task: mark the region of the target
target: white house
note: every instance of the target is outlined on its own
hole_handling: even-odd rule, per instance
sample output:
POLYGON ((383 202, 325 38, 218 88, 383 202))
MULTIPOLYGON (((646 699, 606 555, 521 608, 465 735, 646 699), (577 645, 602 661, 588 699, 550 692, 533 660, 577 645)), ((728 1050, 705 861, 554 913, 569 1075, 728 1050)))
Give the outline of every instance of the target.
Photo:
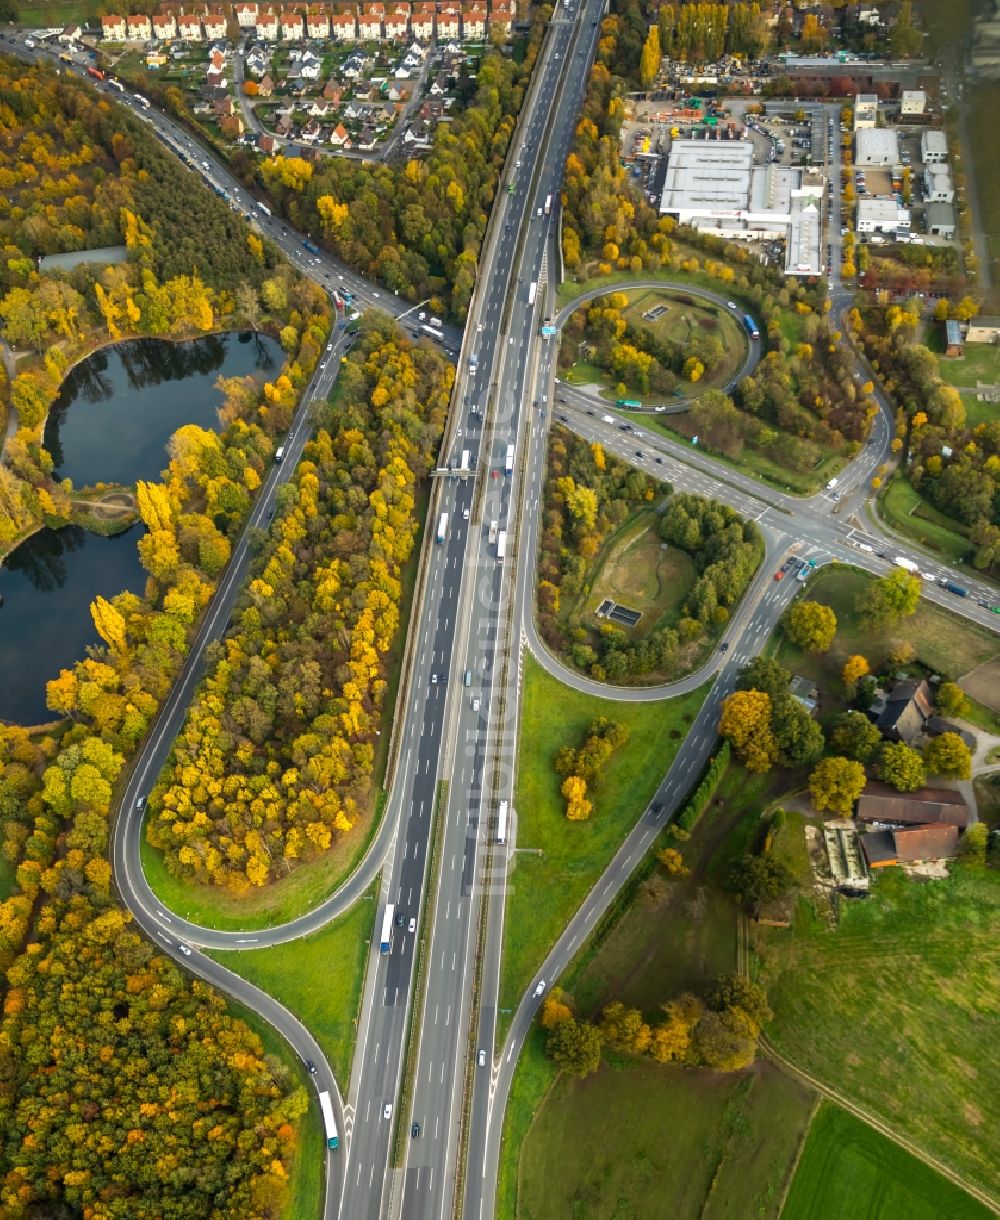
POLYGON ((177 26, 173 14, 157 14, 152 16, 151 23, 154 37, 159 40, 168 40, 177 36, 177 26))
POLYGON ((212 13, 207 13, 203 16, 202 21, 205 37, 210 40, 223 39, 226 33, 226 20, 224 14, 217 12, 212 13))
POLYGON ((464 39, 469 40, 481 41, 486 37, 487 15, 485 8, 475 7, 464 7, 462 11, 462 35, 464 39))
POLYGON ((911 220, 909 210, 896 203, 893 199, 876 198, 866 199, 859 200, 857 207, 857 222, 856 227, 858 233, 870 233, 909 234, 911 220))
POLYGON ((177 19, 177 29, 179 37, 187 41, 201 41, 202 35, 201 18, 196 14, 180 14, 177 19))
POLYGON ((947 137, 945 132, 938 130, 925 130, 921 135, 921 159, 924 164, 942 163, 946 161, 948 153, 947 137))
POLYGON ((331 35, 336 41, 341 42, 355 41, 357 37, 357 25, 355 13, 353 9, 351 11, 332 15, 331 22, 331 35))
POLYGON ((277 14, 273 11, 259 12, 256 24, 256 30, 258 37, 267 41, 277 41, 279 31, 279 22, 277 14))
POLYGON ((249 28, 253 27, 257 24, 258 8, 257 3, 248 1, 248 2, 237 3, 232 7, 238 24, 240 28, 249 28))
POLYGON ((873 166, 894 167, 900 164, 897 131, 889 128, 869 128, 856 131, 855 138, 855 165, 860 166, 873 166))
POLYGON ((875 128, 877 124, 878 108, 878 97, 874 94, 859 94, 855 96, 854 113, 854 130, 875 128))
POLYGON ((149 16, 144 14, 137 14, 126 17, 128 40, 139 40, 148 41, 152 35, 152 29, 149 16))
POLYGON ((926 94, 924 90, 914 89, 916 90, 903 90, 901 94, 901 107, 900 114, 901 118, 920 116, 924 114, 926 107, 926 94))
POLYGON ((330 35, 330 18, 328 13, 321 9, 310 9, 307 18, 307 29, 308 37, 312 39, 328 39, 330 35))
POLYGON ((281 39, 288 41, 299 41, 303 39, 305 26, 302 14, 285 9, 281 14, 280 21, 281 39))
POLYGON ((107 15, 101 17, 102 33, 103 38, 110 41, 125 41, 127 30, 125 18, 117 15, 107 15))
POLYGON ((936 202, 947 203, 952 203, 954 199, 954 188, 949 167, 941 164, 933 164, 926 167, 923 174, 925 197, 928 203, 936 202))

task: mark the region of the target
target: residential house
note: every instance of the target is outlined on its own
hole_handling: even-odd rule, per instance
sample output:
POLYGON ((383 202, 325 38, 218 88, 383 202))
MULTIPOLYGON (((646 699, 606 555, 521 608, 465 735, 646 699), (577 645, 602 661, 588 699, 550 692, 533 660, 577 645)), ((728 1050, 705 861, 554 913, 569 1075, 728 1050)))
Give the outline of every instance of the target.
POLYGON ((392 81, 387 84, 385 91, 385 95, 388 101, 393 102, 405 102, 410 97, 410 90, 396 81, 392 81))
POLYGON ((475 6, 473 7, 463 7, 461 15, 462 23, 462 37, 466 40, 482 41, 486 38, 487 24, 487 13, 484 7, 475 6))
POLYGON ((419 1, 412 6, 410 22, 411 31, 413 38, 429 44, 434 38, 435 27, 436 7, 434 3, 424 3, 419 1))
POLYGON ((152 29, 149 16, 144 14, 134 14, 126 17, 127 29, 127 36, 130 41, 138 40, 147 41, 152 37, 152 29))
POLYGON ((346 60, 341 68, 341 76, 347 80, 357 80, 362 76, 365 68, 365 58, 359 55, 353 55, 346 60))
POLYGON ((491 34, 500 33, 505 39, 509 39, 511 35, 514 16, 512 12, 501 10, 496 5, 488 17, 489 30, 491 34))
POLYGON ((343 95, 343 87, 332 78, 326 83, 322 92, 322 96, 330 102, 334 107, 339 106, 343 95))
POLYGON ((269 155, 273 155, 279 146, 275 137, 267 133, 258 133, 257 138, 257 146, 263 152, 269 155))
POLYGON ((77 24, 69 24, 57 36, 57 41, 62 44, 70 44, 74 42, 82 36, 83 30, 81 26, 77 24))
POLYGON ((930 824, 891 830, 869 832, 859 836, 862 849, 869 868, 874 869, 902 864, 926 862, 950 858, 956 856, 959 836, 958 826, 946 824, 930 824))
POLYGON ((234 99, 231 95, 227 94, 225 97, 217 99, 212 103, 212 111, 215 117, 220 120, 231 116, 237 113, 237 106, 234 99))
POLYGON ((406 55, 407 59, 412 59, 414 63, 422 63, 425 52, 419 41, 413 40, 406 49, 406 55))
POLYGON ((270 98, 273 95, 275 86, 273 80, 269 74, 265 74, 258 83, 258 97, 270 98))
POLYGON ((812 681, 800 675, 794 675, 789 684, 789 692, 811 715, 815 712, 818 705, 818 689, 812 681))
POLYGON ((277 41, 279 34, 279 18, 274 10, 259 12, 256 27, 257 36, 267 41, 277 41))
POLYGON ((179 38, 189 41, 201 41, 202 37, 201 18, 195 14, 180 14, 177 19, 177 30, 179 38))
POLYGON ((362 129, 358 139, 358 148, 362 151, 370 151, 374 149, 377 141, 377 133, 374 124, 366 124, 362 129))
MULTIPOLYGON (((911 744, 923 733, 925 723, 934 713, 929 685, 925 679, 907 679, 897 682, 884 700, 884 705, 879 709, 875 723, 882 735, 889 740, 911 744)), ((879 705, 875 704, 871 710, 875 711, 879 705)))
POLYGON ((856 820, 859 824, 886 827, 933 824, 945 824, 963 828, 969 823, 969 809, 964 797, 957 790, 925 787, 909 793, 901 793, 880 781, 868 781, 858 801, 856 820))
POLYGON ((163 41, 177 37, 177 24, 173 14, 154 14, 151 19, 153 36, 157 39, 163 41))
POLYGON ((357 23, 355 9, 346 12, 333 14, 331 18, 331 37, 338 42, 354 42, 357 38, 357 23))
POLYGON ((245 71, 257 79, 263 76, 268 64, 268 57, 262 46, 258 44, 250 48, 246 55, 245 62, 245 71))
POLYGON ((448 88, 447 81, 443 73, 439 73, 432 81, 428 89, 428 93, 434 97, 441 97, 446 93, 448 88))
POLYGON ((855 98, 853 117, 854 130, 871 129, 877 127, 878 107, 878 97, 874 94, 858 94, 855 98))
POLYGON ((281 38, 287 41, 300 41, 304 38, 305 20, 302 13, 286 9, 282 11, 280 20, 281 38))
POLYGON ((308 38, 325 40, 329 38, 331 30, 329 11, 319 8, 310 8, 306 23, 308 38))
POLYGON ((309 81, 314 81, 319 78, 321 71, 321 62, 319 58, 310 51, 306 51, 300 59, 298 67, 298 73, 302 79, 309 81))
POLYGON ((302 127, 299 134, 299 138, 310 143, 315 142, 319 137, 321 132, 321 128, 317 119, 309 119, 302 127))
POLYGON ((249 0, 249 2, 242 2, 234 4, 233 11, 240 29, 244 29, 253 27, 257 24, 258 10, 258 4, 249 0))
POLYGON ((153 70, 157 70, 167 65, 168 61, 167 55, 164 51, 154 48, 147 51, 145 55, 145 63, 147 68, 153 70))
POLYGON ((882 18, 877 8, 859 8, 857 18, 859 24, 875 27, 879 27, 882 23, 882 18))
POLYGON ((415 119, 408 127, 404 133, 403 139, 405 144, 423 148, 430 147, 431 133, 427 123, 422 119, 415 119))
POLYGON ((414 70, 401 63, 395 70, 394 73, 395 78, 401 80, 408 80, 415 74, 414 70))
POLYGON ((437 34, 439 39, 459 39, 461 32, 461 20, 459 12, 449 12, 441 11, 437 17, 437 34))
POLYGON ((921 161, 925 164, 932 164, 943 163, 947 160, 948 152, 947 136, 945 132, 937 129, 929 129, 922 132, 921 137, 921 161))
POLYGON ((107 15, 101 17, 102 35, 104 39, 111 41, 124 41, 127 34, 127 27, 125 18, 117 15, 107 15))
POLYGON ((995 343, 1000 342, 1000 316, 994 316, 980 315, 970 320, 967 325, 965 335, 965 340, 970 343, 995 343))
POLYGON ((382 13, 374 6, 364 6, 359 16, 358 25, 358 35, 360 39, 367 41, 382 39, 382 13))
POLYGON ((342 124, 338 123, 336 127, 332 130, 329 137, 331 145, 340 148, 346 148, 350 147, 350 139, 348 131, 342 124))
POLYGON ((336 108, 332 106, 330 102, 324 98, 320 97, 313 100, 309 107, 308 112, 309 115, 316 118, 327 118, 336 108))
POLYGON ((384 20, 384 36, 387 41, 399 42, 405 40, 409 35, 409 27, 410 15, 409 8, 397 8, 386 13, 384 20))
POLYGON ((224 14, 219 12, 212 12, 204 15, 202 21, 205 38, 211 40, 223 39, 226 34, 226 19, 224 14))

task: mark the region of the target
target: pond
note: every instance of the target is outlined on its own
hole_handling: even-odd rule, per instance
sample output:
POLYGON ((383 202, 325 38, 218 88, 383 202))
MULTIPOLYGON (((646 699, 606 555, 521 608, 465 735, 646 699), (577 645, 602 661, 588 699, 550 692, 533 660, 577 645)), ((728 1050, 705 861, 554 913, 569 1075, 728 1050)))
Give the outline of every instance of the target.
POLYGON ((26 724, 42 723, 54 718, 45 705, 45 683, 86 655, 86 646, 100 643, 89 610, 90 603, 99 595, 110 598, 127 589, 141 594, 147 577, 139 562, 136 545, 145 527, 134 526, 114 538, 105 538, 72 525, 57 529, 43 528, 11 553, 0 570, 0 676, 0 719, 26 724))
POLYGON ((139 480, 157 480, 167 463, 166 444, 173 432, 187 423, 215 429, 221 397, 215 383, 218 377, 253 375, 264 381, 276 375, 285 357, 279 343, 267 336, 246 332, 208 336, 185 342, 151 339, 130 340, 101 349, 70 370, 50 413, 44 433, 44 445, 54 458, 56 478, 69 478, 78 489, 98 482, 132 484, 139 480))

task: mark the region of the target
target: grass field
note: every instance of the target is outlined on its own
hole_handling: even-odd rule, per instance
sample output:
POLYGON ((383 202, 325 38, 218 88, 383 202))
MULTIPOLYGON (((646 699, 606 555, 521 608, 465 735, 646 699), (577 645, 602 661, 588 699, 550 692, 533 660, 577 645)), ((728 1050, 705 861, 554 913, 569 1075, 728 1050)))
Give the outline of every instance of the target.
POLYGON ((992 1213, 913 1156, 842 1109, 823 1102, 813 1120, 780 1220, 845 1220, 849 1217, 867 1220, 986 1220, 992 1213))
POLYGON ((375 918, 375 890, 373 886, 348 913, 308 937, 263 950, 211 951, 209 956, 281 1001, 313 1033, 329 1060, 342 1091, 347 1091, 366 962, 375 918))
MULTIPOLYGON (((1000 300, 1000 165, 996 156, 996 116, 1000 102, 1000 82, 986 81, 969 88, 967 94, 968 114, 967 118, 975 176, 976 196, 973 214, 985 233, 989 254, 992 291, 986 312, 996 308, 1000 300)), ((970 5, 969 0, 960 0, 959 13, 966 12, 970 5)), ((930 0, 935 4, 944 6, 946 0, 930 0)))
POLYGON ((322 1134, 323 1124, 315 1089, 310 1086, 310 1080, 305 1068, 286 1041, 256 1013, 227 997, 227 1006, 232 1015, 244 1021, 260 1037, 266 1054, 281 1063, 288 1070, 291 1080, 305 1088, 309 1101, 308 1109, 301 1119, 301 1139, 290 1168, 288 1200, 281 1220, 318 1220, 322 1213, 326 1149, 322 1134))
POLYGON ((1000 1020, 1000 945, 996 933, 1000 918, 1000 874, 954 864, 949 879, 921 882, 893 869, 881 872, 869 901, 844 904, 836 931, 801 907, 791 930, 755 928, 752 934, 759 975, 766 984, 774 1017, 766 1032, 776 1048, 794 1062, 877 1114, 924 1149, 994 1196, 1000 1195, 1000 1130, 994 1120, 1000 1088, 1000 1068, 992 1034, 1000 1020))
POLYGON ((949 561, 958 563, 971 561, 973 550, 961 524, 939 512, 922 497, 904 477, 898 476, 891 480, 878 502, 881 513, 889 527, 949 561))
POLYGON ((726 1075, 625 1060, 583 1081, 562 1075, 547 1095, 523 1148, 517 1214, 520 1220, 550 1220, 554 1217, 669 1217, 673 1220, 729 1220, 733 1217, 777 1217, 785 1184, 814 1105, 808 1091, 764 1062, 748 1073, 726 1075))
POLYGON ((747 354, 747 338, 741 326, 728 310, 716 307, 693 297, 685 298, 683 293, 648 289, 629 294, 629 304, 624 313, 625 318, 634 326, 646 329, 663 341, 685 345, 701 330, 716 334, 722 343, 726 356, 696 383, 680 380, 678 387, 684 395, 701 393, 708 389, 722 387, 732 380, 747 354), (658 306, 666 310, 654 320, 648 320, 642 316, 658 306))
POLYGON ((977 381, 992 383, 1000 379, 1000 346, 986 343, 964 344, 962 357, 949 357, 939 356, 939 366, 942 378, 948 383, 957 387, 966 387, 975 388, 977 381))
POLYGON ((915 614, 893 628, 878 632, 862 626, 855 610, 855 599, 874 578, 857 570, 838 566, 824 570, 809 584, 805 597, 833 607, 838 621, 837 636, 826 654, 805 654, 786 638, 781 638, 777 655, 779 660, 794 672, 808 675, 829 693, 841 690, 840 672, 847 656, 858 652, 867 658, 873 671, 880 666, 897 643, 907 640, 915 648, 918 658, 929 668, 949 678, 957 678, 1000 652, 1000 637, 922 599, 915 614))
POLYGON ((588 582, 591 592, 586 598, 585 611, 592 615, 603 599, 609 598, 642 614, 640 621, 630 633, 632 638, 643 638, 655 630, 672 622, 695 582, 697 574, 692 560, 678 548, 665 546, 656 531, 657 518, 654 513, 644 512, 618 534, 588 582))
POLYGON ((590 696, 563 686, 526 654, 524 662, 523 692, 516 802, 516 857, 510 876, 505 923, 500 997, 502 1006, 511 1008, 528 984, 537 967, 645 807, 670 764, 709 687, 672 700, 652 703, 615 702, 590 696), (604 716, 630 726, 630 740, 614 755, 599 786, 587 794, 595 806, 588 822, 568 822, 552 758, 564 745, 581 746, 588 726, 595 716, 604 716))

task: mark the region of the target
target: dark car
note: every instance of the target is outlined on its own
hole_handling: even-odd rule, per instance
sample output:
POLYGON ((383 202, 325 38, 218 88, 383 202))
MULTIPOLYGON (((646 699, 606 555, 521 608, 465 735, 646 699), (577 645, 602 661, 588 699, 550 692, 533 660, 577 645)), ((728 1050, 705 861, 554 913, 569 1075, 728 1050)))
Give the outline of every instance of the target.
POLYGON ((405 923, 405 917, 402 912, 397 912, 395 919, 395 923, 397 927, 403 927, 405 923))
POLYGON ((306 1060, 306 1066, 308 1071, 310 1075, 317 1075, 317 1070, 316 1066, 312 1060, 306 1060))
POLYGON ((414 1122, 411 1127, 411 1138, 419 1138, 421 1132, 421 1128, 419 1122, 414 1122))

